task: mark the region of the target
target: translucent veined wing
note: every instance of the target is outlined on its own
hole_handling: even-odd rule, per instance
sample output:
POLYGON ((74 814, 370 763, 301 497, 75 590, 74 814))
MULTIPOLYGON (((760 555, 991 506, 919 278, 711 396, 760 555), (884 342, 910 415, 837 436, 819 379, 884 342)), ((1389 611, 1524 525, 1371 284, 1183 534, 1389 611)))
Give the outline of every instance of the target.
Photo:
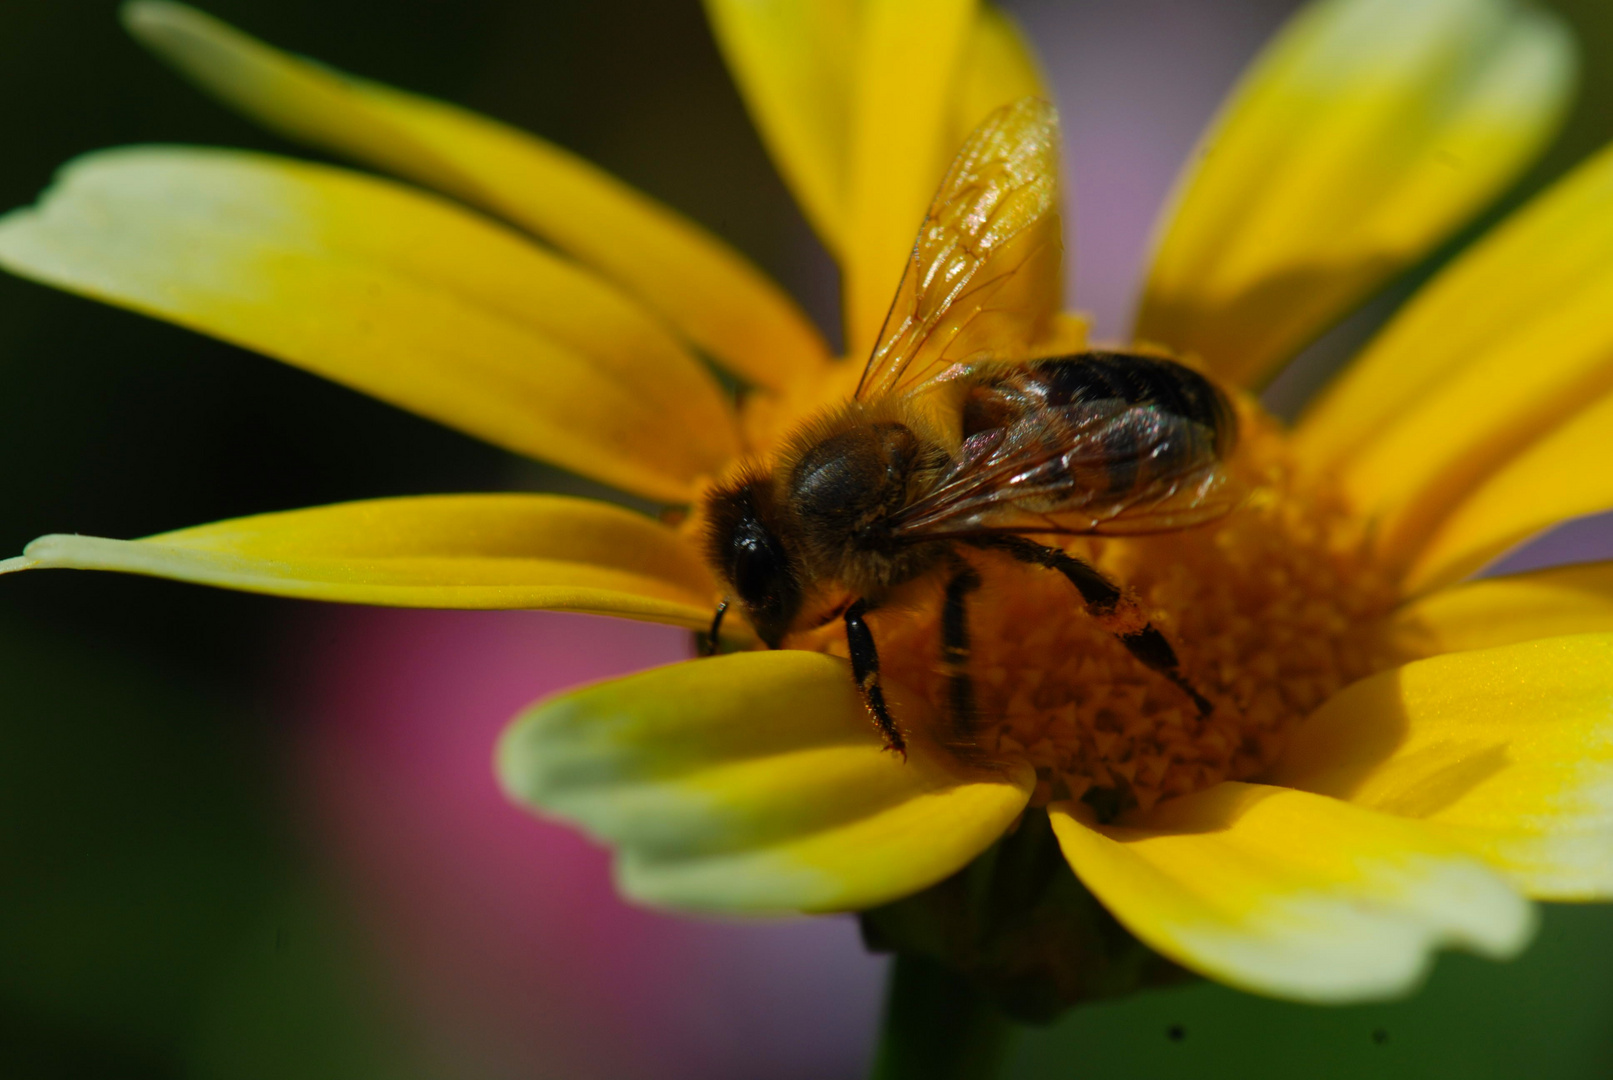
POLYGON ((1226 398, 1208 379, 1184 366, 1158 358, 1110 353, 1088 353, 1024 366, 973 392, 972 411, 993 420, 967 435, 960 454, 929 491, 899 511, 890 524, 898 536, 911 539, 992 532, 1138 534, 1184 528, 1220 517, 1237 505, 1245 493, 1224 465, 1236 438, 1236 419, 1226 398))
POLYGON ((1198 456, 1193 450, 1207 437, 1201 428, 1175 418, 1162 422, 1147 409, 1125 408, 1106 416, 1089 409, 1088 415, 1055 428, 998 430, 969 439, 958 462, 932 493, 904 509, 892 526, 897 536, 907 539, 989 533, 1038 533, 1133 535, 1186 528, 1225 516, 1244 496, 1220 462, 1198 456), (1117 457, 1104 446, 1117 439, 1129 441, 1137 451, 1134 456, 1117 457), (1130 473, 1136 478, 1123 488, 1112 487, 1113 478, 1130 473), (1161 467, 1159 460, 1180 454, 1177 462, 1161 467))
POLYGON ((1034 355, 1035 345, 1049 336, 1061 303, 1062 226, 1058 210, 1057 113, 1049 103, 1029 96, 998 109, 975 130, 954 159, 922 224, 897 293, 855 395, 860 401, 909 394, 984 362, 1022 360, 1034 355))

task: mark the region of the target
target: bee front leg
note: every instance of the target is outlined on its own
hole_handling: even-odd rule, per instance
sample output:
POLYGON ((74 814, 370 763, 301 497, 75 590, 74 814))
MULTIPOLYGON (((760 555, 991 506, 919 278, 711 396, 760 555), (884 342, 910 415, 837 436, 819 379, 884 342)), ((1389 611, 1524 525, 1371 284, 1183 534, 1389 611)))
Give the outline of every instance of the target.
POLYGON ((1078 590, 1089 613, 1113 633, 1135 658, 1164 677, 1191 698, 1201 715, 1208 715, 1215 707, 1181 673, 1178 659, 1169 641, 1126 598, 1122 590, 1095 568, 1059 549, 1042 545, 1016 535, 987 535, 964 538, 964 542, 981 549, 1001 551, 1022 562, 1060 571, 1078 590))
POLYGON ((729 599, 725 598, 717 605, 705 642, 701 643, 700 651, 702 656, 709 657, 717 655, 720 648, 720 631, 725 615, 730 603, 729 599))
POLYGON ((843 615, 854 678, 865 705, 885 738, 886 748, 906 757, 905 741, 888 709, 881 682, 879 658, 874 638, 864 618, 869 608, 865 599, 859 599, 846 608, 843 615))

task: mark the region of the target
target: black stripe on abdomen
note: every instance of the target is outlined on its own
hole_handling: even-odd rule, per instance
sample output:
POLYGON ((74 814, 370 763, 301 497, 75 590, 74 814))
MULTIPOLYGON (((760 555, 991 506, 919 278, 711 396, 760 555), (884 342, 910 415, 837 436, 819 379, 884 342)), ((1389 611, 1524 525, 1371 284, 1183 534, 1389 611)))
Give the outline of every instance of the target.
POLYGON ((1057 408, 1117 399, 1132 407, 1153 405, 1167 412, 1195 422, 1216 433, 1216 452, 1223 455, 1230 447, 1236 432, 1235 420, 1227 399, 1206 377, 1183 365, 1157 357, 1115 352, 1090 352, 1036 361, 1028 367, 1045 397, 1046 405, 1057 408))

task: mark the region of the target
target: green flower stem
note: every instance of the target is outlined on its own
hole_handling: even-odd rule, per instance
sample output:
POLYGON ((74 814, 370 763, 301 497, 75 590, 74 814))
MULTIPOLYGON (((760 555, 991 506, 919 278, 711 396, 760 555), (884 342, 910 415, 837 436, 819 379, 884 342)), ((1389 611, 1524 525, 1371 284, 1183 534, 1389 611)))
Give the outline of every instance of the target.
POLYGON ((899 953, 894 960, 882 1029, 870 1080, 988 1080, 998 1075, 1010 1041, 1012 1023, 966 977, 924 957, 899 953))

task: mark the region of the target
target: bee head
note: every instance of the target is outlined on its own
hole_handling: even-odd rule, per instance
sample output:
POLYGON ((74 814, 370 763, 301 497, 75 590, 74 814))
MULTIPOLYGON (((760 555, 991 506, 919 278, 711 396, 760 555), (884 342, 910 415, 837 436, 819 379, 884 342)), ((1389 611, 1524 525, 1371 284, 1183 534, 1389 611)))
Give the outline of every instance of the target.
POLYGON ((708 498, 707 513, 708 526, 707 545, 709 560, 743 607, 752 626, 768 647, 777 649, 801 608, 802 592, 798 564, 780 537, 771 483, 765 476, 749 476, 730 487, 716 489, 708 498))

